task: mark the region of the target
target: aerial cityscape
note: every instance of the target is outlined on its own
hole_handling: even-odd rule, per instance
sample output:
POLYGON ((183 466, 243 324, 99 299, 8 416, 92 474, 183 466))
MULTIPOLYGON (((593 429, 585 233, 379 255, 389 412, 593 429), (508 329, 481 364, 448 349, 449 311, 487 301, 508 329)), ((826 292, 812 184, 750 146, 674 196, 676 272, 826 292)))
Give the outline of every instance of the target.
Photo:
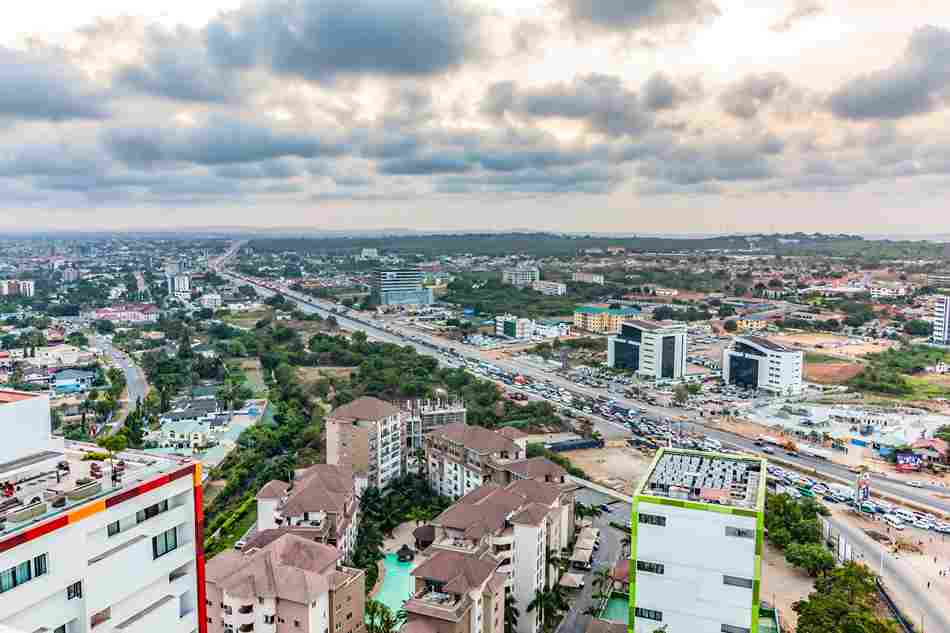
POLYGON ((163 3, 37 0, 8 10, 0 31, 0 391, 0 633, 950 633, 950 224, 945 220, 950 180, 950 5, 911 7, 839 0, 173 0, 163 3))

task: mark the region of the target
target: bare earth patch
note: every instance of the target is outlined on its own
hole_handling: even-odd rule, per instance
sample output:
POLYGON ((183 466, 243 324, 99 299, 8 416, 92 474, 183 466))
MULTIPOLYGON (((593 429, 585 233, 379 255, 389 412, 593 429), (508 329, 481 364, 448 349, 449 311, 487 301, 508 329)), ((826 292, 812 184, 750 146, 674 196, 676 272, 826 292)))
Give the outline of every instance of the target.
POLYGON ((797 623, 797 614, 791 609, 794 603, 807 597, 814 587, 814 580, 806 574, 787 563, 782 552, 766 543, 763 559, 761 593, 761 598, 775 605, 780 611, 783 623, 787 626, 787 630, 795 630, 797 623))
POLYGON ((857 363, 847 362, 824 362, 822 363, 805 363, 804 368, 804 377, 806 381, 822 384, 831 385, 838 385, 843 384, 861 372, 863 366, 857 363))
POLYGON ((302 381, 315 381, 325 377, 328 378, 349 378, 352 373, 358 369, 355 367, 298 367, 297 371, 302 381))
POLYGON ((607 447, 600 449, 588 449, 561 453, 574 465, 582 469, 596 482, 623 493, 632 496, 639 482, 646 472, 652 460, 652 455, 648 455, 629 447, 607 447))

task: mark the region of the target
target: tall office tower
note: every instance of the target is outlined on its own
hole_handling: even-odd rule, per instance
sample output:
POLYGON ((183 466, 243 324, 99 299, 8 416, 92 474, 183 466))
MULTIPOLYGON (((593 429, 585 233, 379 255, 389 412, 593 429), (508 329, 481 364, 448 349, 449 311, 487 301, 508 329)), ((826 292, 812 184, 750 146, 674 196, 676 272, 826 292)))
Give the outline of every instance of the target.
POLYGON ((24 632, 76 633, 85 631, 206 633, 206 617, 200 464, 133 452, 120 453, 111 467, 109 462, 83 460, 87 452, 77 447, 65 447, 62 439, 51 437, 48 396, 41 394, 0 390, 0 424, 5 430, 6 440, 0 447, 0 480, 4 481, 0 528, 0 625, 24 632))
POLYGON ((945 295, 941 295, 936 298, 934 306, 934 311, 932 319, 933 329, 931 338, 933 342, 942 345, 946 345, 950 344, 950 296, 945 295))
POLYGON ((623 323, 618 336, 611 337, 608 341, 608 366, 616 368, 631 370, 644 377, 656 380, 679 379, 686 374, 687 337, 687 327, 685 323, 670 321, 658 322, 654 321, 632 320, 623 323))
POLYGON ((661 449, 635 495, 631 519, 630 618, 635 633, 652 633, 667 624, 669 631, 688 631, 692 633, 756 633, 758 629, 759 592, 764 529, 766 461, 753 456, 715 454, 681 449, 661 449))
POLYGON ((801 393, 803 386, 802 377, 803 355, 801 351, 788 348, 762 337, 754 336, 741 336, 735 338, 732 345, 723 350, 722 373, 724 382, 750 389, 760 389, 779 394, 791 395, 801 393))
POLYGON ((379 268, 374 272, 373 283, 373 292, 380 306, 401 305, 430 305, 433 301, 432 289, 422 287, 423 273, 418 267, 404 267, 402 268, 379 268))

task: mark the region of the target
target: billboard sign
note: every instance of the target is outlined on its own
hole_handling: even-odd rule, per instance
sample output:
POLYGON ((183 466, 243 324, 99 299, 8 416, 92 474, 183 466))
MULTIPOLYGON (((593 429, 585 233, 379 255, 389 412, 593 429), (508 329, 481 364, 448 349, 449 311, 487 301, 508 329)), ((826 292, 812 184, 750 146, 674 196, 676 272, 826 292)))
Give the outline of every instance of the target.
POLYGON ((922 464, 922 457, 911 452, 896 453, 896 469, 901 472, 914 471, 919 471, 922 464))

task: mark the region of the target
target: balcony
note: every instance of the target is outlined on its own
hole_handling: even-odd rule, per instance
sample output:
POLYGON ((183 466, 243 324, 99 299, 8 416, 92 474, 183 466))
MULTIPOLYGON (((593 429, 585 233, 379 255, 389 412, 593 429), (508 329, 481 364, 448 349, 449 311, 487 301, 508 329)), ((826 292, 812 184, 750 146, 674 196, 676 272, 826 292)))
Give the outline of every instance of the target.
POLYGON ((430 617, 457 622, 463 618, 471 606, 471 599, 467 596, 439 592, 428 589, 424 589, 417 593, 405 603, 404 607, 407 612, 430 617))
POLYGON ((237 610, 239 614, 248 614, 253 613, 253 604, 247 604, 249 605, 244 605, 240 606, 237 610))
POLYGON ((477 547, 476 543, 466 539, 452 538, 443 538, 434 543, 434 547, 467 553, 472 553, 476 551, 477 547))

